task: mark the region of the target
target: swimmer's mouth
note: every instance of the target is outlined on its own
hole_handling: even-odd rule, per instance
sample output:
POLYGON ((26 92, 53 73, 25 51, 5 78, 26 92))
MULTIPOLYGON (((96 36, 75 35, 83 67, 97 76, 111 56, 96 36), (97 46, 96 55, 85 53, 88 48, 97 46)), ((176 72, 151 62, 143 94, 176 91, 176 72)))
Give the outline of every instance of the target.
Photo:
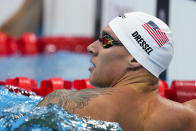
POLYGON ((94 63, 91 61, 91 67, 89 67, 89 71, 92 72, 95 68, 96 67, 94 63))

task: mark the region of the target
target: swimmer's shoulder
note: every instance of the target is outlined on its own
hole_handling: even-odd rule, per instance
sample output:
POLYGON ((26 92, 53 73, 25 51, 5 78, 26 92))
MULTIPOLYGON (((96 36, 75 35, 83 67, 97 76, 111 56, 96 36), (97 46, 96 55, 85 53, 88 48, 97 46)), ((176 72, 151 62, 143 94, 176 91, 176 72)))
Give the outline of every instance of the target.
MULTIPOLYGON (((168 130, 191 131, 195 131, 196 129, 196 112, 193 110, 191 109, 193 108, 187 105, 191 103, 188 103, 184 104, 172 101, 167 99, 161 98, 161 101, 158 102, 157 108, 155 108, 154 113, 151 113, 155 116, 154 117, 152 120, 156 123, 153 123, 158 126, 153 126, 157 129, 159 128, 162 129, 168 130)), ((195 105, 194 105, 196 108, 196 103, 194 100, 195 105)))
POLYGON ((112 91, 111 89, 103 88, 97 88, 95 89, 91 89, 75 90, 57 90, 51 93, 44 98, 38 105, 39 106, 46 106, 51 103, 54 104, 58 105, 62 107, 71 113, 76 113, 77 111, 81 112, 83 109, 88 110, 85 108, 88 108, 92 110, 93 107, 94 109, 94 106, 99 105, 104 102, 104 100, 103 102, 105 96, 110 96, 112 95, 112 91))
POLYGON ((196 99, 192 99, 192 100, 187 101, 183 103, 183 104, 191 109, 195 112, 196 112, 196 99))
POLYGON ((185 102, 182 104, 184 105, 188 108, 189 112, 189 115, 192 122, 191 123, 191 130, 195 130, 194 131, 196 130, 196 99, 192 99, 192 100, 185 102))

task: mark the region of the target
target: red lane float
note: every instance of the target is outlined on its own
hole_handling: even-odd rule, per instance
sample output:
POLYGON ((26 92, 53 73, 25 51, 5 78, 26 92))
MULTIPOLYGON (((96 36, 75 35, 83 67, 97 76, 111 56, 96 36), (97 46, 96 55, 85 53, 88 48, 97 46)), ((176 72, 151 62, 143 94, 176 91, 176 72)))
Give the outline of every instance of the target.
POLYGON ((51 78, 47 80, 42 80, 41 83, 40 88, 38 88, 37 83, 37 81, 29 79, 28 77, 17 77, 15 78, 10 78, 5 80, 7 81, 0 81, 0 85, 4 85, 9 91, 22 94, 28 96, 34 93, 37 95, 44 97, 50 93, 56 90, 61 89, 68 89, 68 90, 72 89, 76 89, 78 90, 90 88, 95 88, 94 86, 90 85, 90 83, 88 79, 86 79, 74 80, 74 82, 66 80, 64 80, 61 78, 51 78))
POLYGON ((10 55, 16 53, 20 53, 23 55, 33 55, 41 53, 53 53, 60 50, 63 50, 80 53, 87 53, 87 46, 93 42, 93 38, 91 37, 74 37, 56 36, 58 37, 51 36, 47 36, 39 38, 32 32, 27 32, 21 35, 19 38, 15 39, 12 37, 4 33, 0 32, 0 56, 5 56, 10 55))
POLYGON ((174 100, 176 97, 176 90, 172 89, 174 88, 169 88, 168 83, 165 81, 159 80, 158 92, 161 96, 171 100, 174 100))
POLYGON ((73 84, 75 89, 79 90, 84 89, 91 88, 95 88, 95 87, 91 85, 88 79, 82 79, 80 80, 74 80, 73 84))
POLYGON ((13 79, 6 79, 5 83, 6 85, 11 86, 19 87, 27 91, 32 91, 33 88, 37 88, 37 81, 33 80, 31 80, 27 77, 17 77, 13 79))
POLYGON ((185 81, 175 80, 172 82, 171 89, 174 90, 176 93, 176 97, 175 97, 171 99, 178 102, 182 102, 181 103, 189 100, 196 99, 196 81, 185 81))
POLYGON ((5 82, 4 81, 0 81, 0 85, 5 85, 5 82))
POLYGON ((159 87, 158 91, 160 95, 168 99, 178 102, 182 103, 187 101, 189 100, 196 99, 196 81, 188 81, 174 80, 172 83, 170 89, 168 86, 166 83, 166 82, 159 80, 159 87))
POLYGON ((41 37, 39 41, 40 45, 40 48, 41 52, 47 53, 51 53, 55 52, 59 50, 64 50, 80 53, 87 53, 87 46, 93 42, 93 39, 90 37, 42 37, 42 39, 41 37))
POLYGON ((37 81, 33 80, 28 79, 30 78, 24 77, 18 77, 14 78, 8 79, 4 82, 5 81, 0 81, 0 85, 2 85, 11 92, 17 93, 28 96, 36 95, 33 91, 32 93, 32 89, 37 87, 37 81))
POLYGON ((167 89, 168 91, 168 85, 166 81, 159 80, 158 91, 159 94, 163 97, 167 98, 166 91, 167 89))
POLYGON ((0 32, 0 56, 6 56, 11 55, 17 52, 18 51, 17 42, 13 37, 9 36, 4 33, 0 32))
POLYGON ((71 89, 72 87, 72 82, 70 81, 65 81, 61 78, 51 78, 48 80, 42 80, 41 83, 40 89, 36 92, 37 94, 43 97, 44 97, 50 93, 56 90, 61 89, 71 89))
MULTIPOLYGON (((95 88, 95 87, 91 85, 88 79, 82 79, 71 81, 64 80, 61 78, 51 78, 47 80, 43 80, 42 79, 40 88, 38 88, 36 80, 32 80, 27 77, 18 77, 14 78, 10 78, 5 80, 7 81, 0 81, 0 85, 4 85, 9 91, 22 94, 27 96, 34 95, 38 95, 44 97, 50 93, 56 90, 61 89, 76 89, 78 90, 90 88, 95 88)), ((161 96, 166 98, 177 102, 181 102, 181 103, 192 99, 196 99, 196 81, 176 81, 178 80, 173 81, 171 87, 169 87, 167 82, 165 81, 159 80, 158 92, 161 96)))
POLYGON ((6 55, 7 53, 7 44, 6 46, 7 42, 7 38, 6 34, 5 34, 1 32, 0 33, 0 55, 6 55))
POLYGON ((39 52, 39 45, 37 36, 33 33, 32 32, 29 32, 22 34, 20 38, 19 38, 17 42, 18 42, 18 47, 21 53, 25 55, 31 55, 38 54, 39 52))

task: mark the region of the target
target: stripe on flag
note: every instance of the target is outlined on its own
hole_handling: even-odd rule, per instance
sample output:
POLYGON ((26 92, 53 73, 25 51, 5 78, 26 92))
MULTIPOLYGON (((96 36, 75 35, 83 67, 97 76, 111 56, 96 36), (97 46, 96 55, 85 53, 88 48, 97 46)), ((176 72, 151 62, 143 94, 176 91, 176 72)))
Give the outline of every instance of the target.
POLYGON ((151 36, 156 42, 160 47, 162 46, 169 41, 168 38, 165 33, 161 31, 161 30, 154 22, 150 21, 146 23, 141 26, 151 35, 151 36))

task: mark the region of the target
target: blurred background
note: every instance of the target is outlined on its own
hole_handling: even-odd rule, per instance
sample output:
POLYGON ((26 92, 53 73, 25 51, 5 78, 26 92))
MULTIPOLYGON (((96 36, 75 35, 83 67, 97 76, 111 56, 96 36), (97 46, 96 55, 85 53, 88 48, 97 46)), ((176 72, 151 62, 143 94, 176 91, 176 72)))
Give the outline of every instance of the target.
POLYGON ((196 44, 195 40, 196 32, 196 14, 196 0, 11 0, 0 0, 0 81, 10 77, 25 76, 39 80, 51 77, 61 77, 64 79, 70 80, 84 78, 88 78, 89 73, 88 70, 90 57, 87 53, 85 47, 98 37, 100 31, 114 17, 126 12, 141 11, 157 16, 168 24, 173 32, 175 47, 174 57, 170 65, 168 70, 161 75, 160 78, 169 82, 173 80, 196 80, 196 60, 196 44), (3 52, 5 49, 2 41, 5 36, 10 41, 14 39, 16 43, 20 43, 18 46, 22 53, 8 53, 9 55, 3 52), (38 51, 31 52, 30 55, 25 55, 25 50, 30 50, 34 48, 33 41, 35 38, 39 46, 38 51), (27 42, 31 43, 33 45, 29 47, 26 47, 27 42), (25 46, 25 49, 22 48, 21 45, 25 46), (43 52, 38 55, 33 55, 38 53, 43 52), (27 38, 32 40, 26 40, 27 38), (74 49, 70 48, 74 46, 74 49))

